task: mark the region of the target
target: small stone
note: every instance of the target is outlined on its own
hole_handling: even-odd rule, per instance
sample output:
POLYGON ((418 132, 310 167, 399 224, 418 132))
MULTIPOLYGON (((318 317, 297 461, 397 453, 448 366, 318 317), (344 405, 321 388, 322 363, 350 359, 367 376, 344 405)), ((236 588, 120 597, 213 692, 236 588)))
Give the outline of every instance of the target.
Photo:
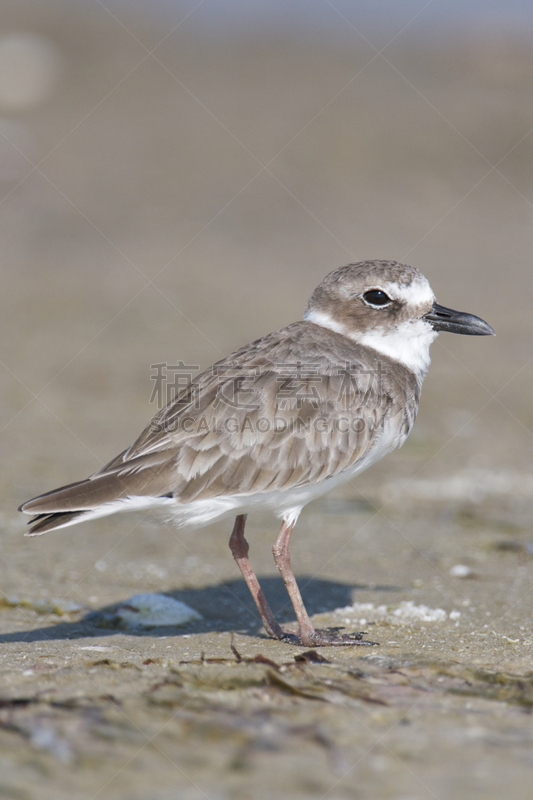
POLYGON ((472 576, 472 571, 467 565, 461 564, 457 564, 450 568, 449 573, 451 577, 460 578, 466 578, 472 576))
POLYGON ((198 612, 180 601, 168 596, 154 593, 145 593, 136 595, 120 604, 115 610, 115 614, 120 620, 124 627, 141 627, 180 626, 194 620, 198 620, 202 618, 198 612))

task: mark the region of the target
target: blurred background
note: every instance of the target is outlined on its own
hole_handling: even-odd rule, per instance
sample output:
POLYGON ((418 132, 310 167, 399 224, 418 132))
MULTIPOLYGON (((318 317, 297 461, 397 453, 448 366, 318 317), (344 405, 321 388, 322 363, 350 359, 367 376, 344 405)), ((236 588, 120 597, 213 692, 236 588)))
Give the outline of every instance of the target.
POLYGON ((411 262, 427 275, 441 303, 481 315, 498 331, 494 340, 441 335, 435 346, 417 425, 406 447, 362 477, 359 487, 376 501, 389 480, 405 479, 420 494, 421 478, 434 481, 433 494, 510 491, 514 511, 522 509, 531 486, 531 317, 533 224, 533 11, 530 2, 435 0, 356 2, 345 0, 262 2, 198 0, 2 1, 0 23, 0 204, 2 425, 2 503, 6 529, 21 533, 24 524, 14 508, 28 497, 89 474, 130 443, 154 412, 150 364, 182 361, 205 368, 230 350, 300 317, 313 287, 335 266, 371 257, 411 262), (439 482, 459 474, 459 488, 439 482))
MULTIPOLYGON (((217 734, 191 733, 173 705, 155 726, 155 707, 142 694, 159 676, 161 686, 174 680, 166 665, 206 654, 230 657, 230 631, 237 631, 239 651, 293 659, 286 646, 258 638, 260 622, 228 549, 229 522, 198 532, 151 526, 143 517, 120 515, 27 540, 17 505, 33 496, 87 476, 129 445, 154 414, 152 365, 179 362, 204 368, 245 343, 300 318, 313 288, 336 266, 372 257, 412 263, 428 277, 440 304, 481 315, 496 329, 495 339, 442 334, 434 344, 417 423, 406 444, 363 475, 303 510, 292 542, 293 564, 309 608, 321 625, 349 624, 331 612, 356 600, 374 607, 406 601, 450 617, 446 624, 364 627, 383 646, 369 654, 348 650, 335 657, 384 665, 425 658, 464 664, 467 684, 477 667, 531 673, 532 512, 533 78, 533 4, 524 0, 0 0, 0 594, 3 685, 31 720, 18 724, 8 707, 0 720, 1 748, 10 748, 0 790, 7 797, 88 797, 162 798, 179 797, 272 797, 271 781, 279 781, 279 796, 295 797, 524 798, 531 796, 531 728, 525 714, 494 703, 495 736, 479 706, 466 701, 455 723, 426 697, 412 727, 397 726, 396 756, 384 751, 372 767, 368 729, 351 710, 345 714, 361 739, 356 774, 325 763, 299 744, 292 752, 275 726, 260 761, 266 777, 253 796, 241 737, 222 768, 217 745, 242 736, 234 722, 217 734), (172 593, 200 610, 205 619, 191 628, 136 635, 80 621, 80 616, 146 591, 172 593), (83 733, 92 706, 115 713, 122 695, 140 727, 169 740, 167 760, 132 736, 120 751, 122 716, 115 742, 83 733), (72 709, 65 735, 41 726, 57 712, 30 704, 47 696, 72 709), (92 676, 91 650, 99 665, 110 664, 107 678, 92 676), (182 775, 206 789, 195 793, 182 775)), ((295 621, 270 553, 277 523, 258 513, 247 521, 253 563, 282 622, 295 621)), ((380 742, 405 712, 368 705, 380 742)), ((322 727, 319 702, 320 737, 337 730, 342 709, 322 727)))

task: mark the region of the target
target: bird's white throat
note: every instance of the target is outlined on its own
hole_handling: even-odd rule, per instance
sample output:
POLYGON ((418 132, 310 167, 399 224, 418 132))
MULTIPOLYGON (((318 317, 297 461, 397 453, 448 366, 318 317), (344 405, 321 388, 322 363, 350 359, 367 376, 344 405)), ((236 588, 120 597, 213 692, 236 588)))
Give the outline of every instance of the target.
POLYGON ((304 318, 308 321, 339 333, 362 345, 369 347, 398 362, 412 371, 420 382, 424 378, 430 363, 429 347, 438 334, 427 321, 420 319, 406 321, 395 327, 388 329, 380 328, 364 331, 351 330, 328 314, 312 308, 306 313, 304 318))

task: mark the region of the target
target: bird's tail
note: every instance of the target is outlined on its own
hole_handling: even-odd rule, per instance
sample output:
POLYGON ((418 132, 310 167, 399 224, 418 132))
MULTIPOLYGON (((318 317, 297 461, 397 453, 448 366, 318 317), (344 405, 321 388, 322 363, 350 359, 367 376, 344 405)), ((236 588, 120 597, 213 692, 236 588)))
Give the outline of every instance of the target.
POLYGON ((25 513, 35 515, 33 519, 29 521, 30 529, 25 535, 39 535, 52 530, 69 526, 90 518, 102 516, 114 512, 110 505, 114 501, 120 501, 122 492, 117 491, 116 480, 112 481, 88 479, 64 486, 34 498, 21 505, 19 510, 25 513))
POLYGON ((164 468, 168 459, 167 452, 158 452, 124 462, 122 454, 96 473, 84 480, 61 487, 32 499, 22 505, 19 510, 25 513, 35 515, 27 535, 37 535, 54 529, 66 527, 85 520, 100 518, 119 511, 140 510, 171 502, 167 477, 164 468))

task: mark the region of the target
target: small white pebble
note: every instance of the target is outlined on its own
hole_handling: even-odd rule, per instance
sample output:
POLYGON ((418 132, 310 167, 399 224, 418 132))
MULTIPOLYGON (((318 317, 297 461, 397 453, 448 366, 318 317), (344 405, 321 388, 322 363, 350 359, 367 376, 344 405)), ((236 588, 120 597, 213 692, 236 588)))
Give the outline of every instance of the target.
POLYGON ((472 572, 470 568, 466 565, 462 564, 457 564, 450 568, 449 573, 451 577, 461 578, 465 578, 471 576, 472 572))

